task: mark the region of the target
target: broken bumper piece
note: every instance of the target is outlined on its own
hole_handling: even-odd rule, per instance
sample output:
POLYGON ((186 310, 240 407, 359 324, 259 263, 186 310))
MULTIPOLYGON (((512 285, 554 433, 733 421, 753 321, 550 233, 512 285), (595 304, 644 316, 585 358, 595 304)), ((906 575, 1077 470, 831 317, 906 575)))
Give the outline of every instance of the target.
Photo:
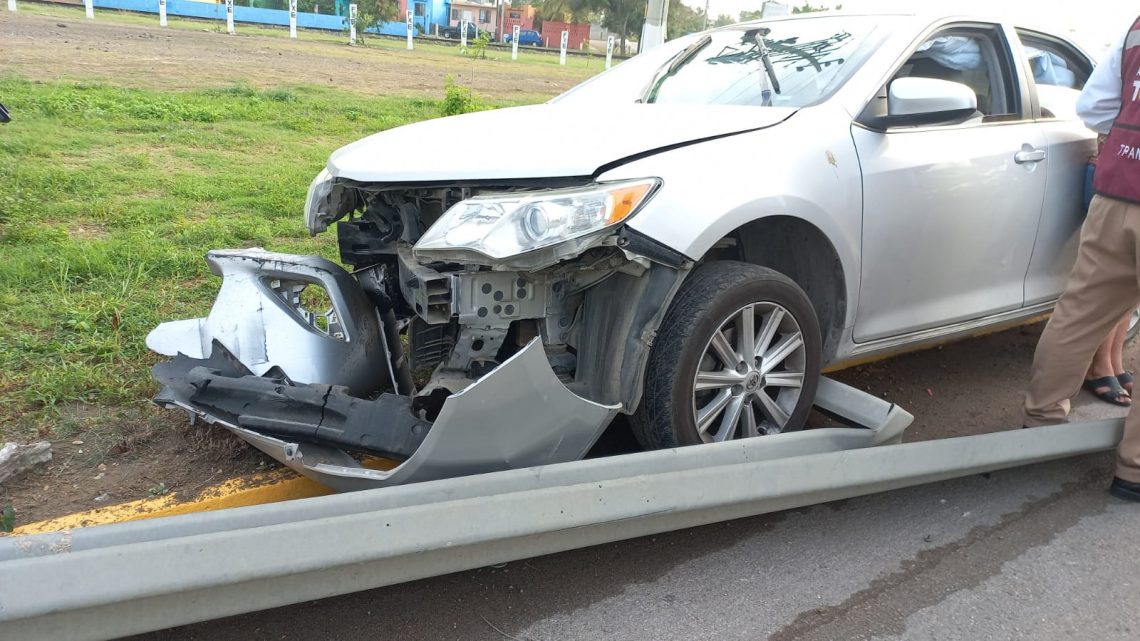
POLYGON ((209 251, 206 258, 212 272, 224 280, 208 317, 162 323, 147 336, 146 343, 153 352, 172 357, 181 354, 197 359, 208 359, 214 340, 224 346, 228 352, 258 376, 282 373, 294 382, 344 386, 359 394, 386 386, 391 372, 384 364, 387 357, 380 319, 374 305, 352 275, 336 264, 319 257, 282 254, 256 249, 209 251), (326 291, 331 309, 320 314, 307 311, 301 300, 301 293, 310 286, 326 291))
POLYGON ((163 406, 182 408, 212 424, 222 426, 295 471, 339 491, 349 491, 582 459, 617 411, 619 406, 605 406, 577 397, 560 382, 548 364, 540 341, 536 339, 507 361, 465 389, 447 398, 434 422, 421 419, 414 415, 409 397, 382 393, 377 400, 357 399, 338 386, 295 384, 280 378, 255 376, 218 343, 208 360, 183 356, 156 366, 153 374, 165 387, 154 400, 163 406), (377 455, 400 461, 390 470, 369 469, 345 450, 377 455))

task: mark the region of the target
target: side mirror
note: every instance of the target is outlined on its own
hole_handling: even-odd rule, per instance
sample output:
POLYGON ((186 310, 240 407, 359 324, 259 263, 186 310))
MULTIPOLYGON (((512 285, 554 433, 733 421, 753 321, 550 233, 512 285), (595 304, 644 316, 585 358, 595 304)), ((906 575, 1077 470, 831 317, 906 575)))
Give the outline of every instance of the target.
POLYGON ((865 124, 875 129, 884 130, 891 127, 933 125, 965 120, 977 112, 977 96, 971 88, 963 84, 944 80, 918 77, 897 78, 890 83, 887 99, 887 115, 870 118, 865 124))

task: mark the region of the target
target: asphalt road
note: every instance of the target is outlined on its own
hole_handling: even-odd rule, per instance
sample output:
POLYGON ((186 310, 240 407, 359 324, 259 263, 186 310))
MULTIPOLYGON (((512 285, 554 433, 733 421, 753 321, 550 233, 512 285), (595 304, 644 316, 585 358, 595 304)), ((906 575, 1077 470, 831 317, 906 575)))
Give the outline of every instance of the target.
MULTIPOLYGON (((160 632, 138 639, 261 640, 279 639, 520 640, 821 640, 1140 639, 1140 547, 1140 506, 1118 501, 1104 492, 1112 470, 1112 455, 1103 454, 1017 469, 585 549, 160 632)), ((929 405, 925 416, 972 416, 972 423, 985 424, 977 409, 1008 424, 1024 381, 1010 372, 1027 372, 1034 332, 1007 333, 885 363, 849 377, 873 391, 929 405), (964 385, 973 391, 971 398, 941 392, 964 385), (914 382, 916 375, 933 371, 932 378, 914 382)), ((1078 398, 1075 420, 1119 415, 1121 411, 1083 396, 1078 398)), ((959 426, 941 417, 943 428, 920 415, 916 425, 926 438, 958 434, 959 426)))

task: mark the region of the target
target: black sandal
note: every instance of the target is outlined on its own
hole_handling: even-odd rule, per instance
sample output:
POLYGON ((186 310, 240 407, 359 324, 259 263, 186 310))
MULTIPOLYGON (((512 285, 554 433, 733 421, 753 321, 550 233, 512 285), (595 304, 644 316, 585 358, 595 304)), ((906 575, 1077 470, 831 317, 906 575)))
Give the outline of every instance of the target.
POLYGON ((1127 370, 1122 373, 1115 376, 1116 379, 1129 395, 1131 395, 1132 391, 1131 387, 1133 383, 1133 372, 1128 370, 1127 370))
POLYGON ((1116 376, 1107 376, 1102 378, 1092 379, 1086 379, 1083 384, 1084 389, 1089 391, 1101 400, 1119 406, 1130 407, 1131 403, 1131 396, 1124 390, 1116 376), (1107 391, 1101 392, 1097 390, 1107 387, 1107 391), (1127 399, 1125 402, 1121 399, 1127 399))

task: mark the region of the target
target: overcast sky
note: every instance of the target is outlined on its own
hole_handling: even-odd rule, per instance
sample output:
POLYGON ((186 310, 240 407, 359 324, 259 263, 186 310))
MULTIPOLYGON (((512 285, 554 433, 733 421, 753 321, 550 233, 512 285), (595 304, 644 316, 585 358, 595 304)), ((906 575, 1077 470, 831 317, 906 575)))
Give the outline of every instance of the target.
MULTIPOLYGON (((986 11, 989 16, 996 10, 1003 14, 1033 16, 1033 24, 1069 32, 1092 52, 1105 47, 1127 29, 1140 11, 1140 3, 1119 0, 813 0, 812 4, 834 6, 838 1, 846 11, 902 9, 908 12, 920 7, 923 12, 951 14, 974 11, 986 11)), ((728 14, 736 18, 742 10, 758 10, 762 4, 761 0, 708 0, 710 16, 728 14)), ((705 0, 683 0, 687 5, 704 9, 705 0)), ((786 0, 788 5, 803 4, 794 0, 786 0)))

